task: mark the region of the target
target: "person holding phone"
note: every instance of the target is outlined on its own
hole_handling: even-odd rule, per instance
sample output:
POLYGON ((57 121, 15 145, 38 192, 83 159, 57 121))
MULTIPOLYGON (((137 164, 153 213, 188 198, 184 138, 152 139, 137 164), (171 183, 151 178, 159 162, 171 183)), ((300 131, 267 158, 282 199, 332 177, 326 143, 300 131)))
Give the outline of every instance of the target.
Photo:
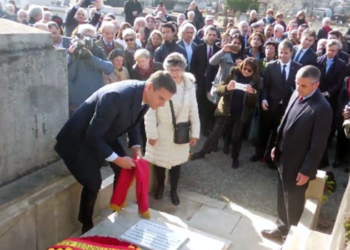
POLYGON ((203 158, 210 151, 212 147, 228 128, 231 128, 231 154, 232 162, 231 167, 236 170, 239 166, 239 157, 241 146, 241 142, 245 131, 251 122, 251 121, 256 105, 259 101, 259 94, 262 87, 262 80, 259 76, 259 70, 257 61, 253 58, 246 58, 245 60, 232 68, 229 75, 217 88, 217 93, 221 97, 215 112, 216 120, 213 130, 204 143, 200 151, 193 154, 191 160, 195 160, 203 158))

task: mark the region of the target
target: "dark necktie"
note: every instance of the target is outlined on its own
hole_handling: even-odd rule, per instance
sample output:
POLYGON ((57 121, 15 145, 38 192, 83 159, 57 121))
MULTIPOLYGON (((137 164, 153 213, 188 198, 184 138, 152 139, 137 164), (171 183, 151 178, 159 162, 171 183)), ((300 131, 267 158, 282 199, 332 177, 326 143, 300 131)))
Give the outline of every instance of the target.
POLYGON ((282 74, 283 83, 284 82, 286 82, 286 66, 288 65, 283 65, 282 74))
POLYGON ((213 55, 213 50, 211 46, 209 49, 208 56, 208 61, 213 55))
POLYGON ((296 56, 294 60, 294 61, 299 62, 301 58, 301 54, 303 53, 303 50, 300 50, 296 56))

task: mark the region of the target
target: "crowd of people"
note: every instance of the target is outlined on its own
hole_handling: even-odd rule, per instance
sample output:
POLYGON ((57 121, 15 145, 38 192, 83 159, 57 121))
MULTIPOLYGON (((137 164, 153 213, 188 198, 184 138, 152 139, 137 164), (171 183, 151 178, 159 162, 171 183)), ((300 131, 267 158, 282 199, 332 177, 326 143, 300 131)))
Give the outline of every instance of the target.
POLYGON ((83 186, 79 216, 84 233, 93 226, 92 217, 94 204, 102 181, 98 168, 107 161, 114 170, 116 182, 121 168, 130 168, 135 165, 125 152, 126 141, 123 135, 128 132, 128 144, 133 150, 135 157, 143 157, 154 166, 158 183, 155 198, 162 199, 165 183, 165 171, 169 169, 171 199, 174 205, 180 204, 177 190, 182 164, 188 161, 190 150, 202 135, 206 139, 200 150, 192 155, 191 160, 203 159, 212 152, 217 152, 219 141, 223 139, 222 154, 230 154, 232 159, 231 168, 236 169, 240 167, 239 163, 242 140, 250 140, 256 149, 249 159, 253 162, 264 161, 269 168, 278 170, 280 174, 278 202, 279 225, 276 230, 262 232, 267 237, 285 237, 291 225, 295 225, 300 219, 308 181, 314 179, 317 170, 329 166, 328 149, 335 137, 335 158, 332 164, 334 168, 343 166, 348 173, 349 142, 344 132, 343 121, 350 113, 344 111, 350 100, 350 74, 348 33, 344 36, 340 30, 332 29, 330 19, 326 17, 322 20, 322 26, 315 30, 309 27, 304 11, 300 12, 286 25, 283 13, 274 13, 274 9, 267 9, 265 17, 259 20, 255 10, 250 11, 249 20, 235 24, 233 20, 229 21, 223 32, 214 23, 214 16, 203 17, 196 3, 192 2, 184 13, 177 16, 177 20, 173 21, 163 4, 159 4, 152 14, 141 16, 142 8, 138 0, 128 0, 124 7, 125 22, 119 23, 114 15, 101 13, 101 0, 94 1, 93 5, 83 8, 85 0, 78 0, 75 6, 67 9, 65 21, 38 6, 29 6, 27 10, 17 8, 13 0, 0 13, 1 17, 51 32, 54 47, 67 49, 67 59, 70 119, 57 137, 56 149, 72 173, 83 186))

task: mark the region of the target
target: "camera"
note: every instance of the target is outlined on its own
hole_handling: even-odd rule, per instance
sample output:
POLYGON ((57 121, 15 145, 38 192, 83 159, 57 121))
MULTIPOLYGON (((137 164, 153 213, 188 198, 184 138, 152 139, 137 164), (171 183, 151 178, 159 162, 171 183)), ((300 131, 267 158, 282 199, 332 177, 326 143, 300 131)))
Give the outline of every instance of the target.
POLYGON ((79 37, 75 37, 74 43, 76 44, 76 48, 74 52, 74 55, 78 57, 79 59, 83 59, 88 60, 86 59, 91 59, 91 55, 90 50, 94 47, 95 43, 95 39, 94 39, 90 37, 83 37, 81 40, 79 37))

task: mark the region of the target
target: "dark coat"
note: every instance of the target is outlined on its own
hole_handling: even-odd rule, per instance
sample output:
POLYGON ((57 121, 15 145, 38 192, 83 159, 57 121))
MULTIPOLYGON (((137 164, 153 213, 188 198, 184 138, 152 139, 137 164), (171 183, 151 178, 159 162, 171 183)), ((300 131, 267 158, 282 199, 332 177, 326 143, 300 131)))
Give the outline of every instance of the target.
POLYGON ((114 152, 119 154, 120 146, 118 143, 117 138, 128 131, 129 141, 129 146, 141 145, 141 141, 138 123, 143 116, 140 112, 141 108, 143 91, 145 86, 144 82, 132 80, 119 82, 110 84, 103 87, 91 95, 72 115, 60 131, 56 138, 57 142, 54 150, 60 155, 68 168, 74 175, 77 173, 83 174, 91 168, 99 168, 105 160, 114 152))
POLYGON ((139 16, 142 12, 142 8, 141 4, 137 0, 133 1, 134 0, 128 0, 130 1, 126 1, 124 7, 125 21, 128 22, 132 27, 134 24, 134 22, 137 16, 139 16), (137 11, 137 15, 135 16, 131 13, 135 11, 137 11))
POLYGON ((339 117, 342 117, 342 113, 346 105, 348 105, 350 101, 350 97, 349 90, 350 89, 349 80, 350 79, 349 77, 345 77, 341 91, 340 90, 338 101, 339 101, 338 105, 337 114, 335 114, 339 117))
MULTIPOLYGON (((198 30, 200 29, 205 25, 204 18, 198 7, 196 7, 195 11, 194 9, 195 15, 194 20, 196 24, 196 29, 198 30)), ((186 10, 184 13, 184 14, 186 18, 187 20, 188 18, 187 13, 188 15, 189 10, 186 10)))
MULTIPOLYGON (((206 93, 206 80, 205 75, 207 68, 209 64, 207 46, 206 42, 202 44, 198 45, 193 52, 192 57, 190 68, 190 72, 195 76, 197 85, 197 91, 205 91, 206 93)), ((217 45, 213 44, 213 54, 217 53, 220 49, 217 45)), ((211 74, 215 77, 216 73, 215 73, 211 74)), ((216 68, 216 72, 217 72, 218 68, 218 65, 216 68)))
POLYGON ((71 38, 63 36, 62 37, 62 44, 63 48, 68 49, 70 47, 71 43, 71 38))
MULTIPOLYGON (((230 111, 231 99, 233 91, 228 91, 227 88, 228 85, 231 80, 237 80, 238 74, 242 74, 234 67, 232 67, 230 74, 217 88, 217 92, 218 96, 221 96, 219 103, 215 112, 215 116, 230 116, 230 111)), ((243 108, 241 118, 242 123, 250 124, 255 108, 259 101, 260 92, 263 86, 261 77, 257 77, 252 79, 249 83, 257 92, 255 94, 251 94, 245 93, 243 104, 243 108)))
MULTIPOLYGON (((281 154, 283 154, 283 167, 281 170, 281 177, 283 182, 284 188, 295 187, 296 179, 299 172, 304 175, 308 176, 312 180, 316 178, 317 171, 321 161, 322 156, 326 148, 328 137, 330 131, 332 120, 332 110, 330 106, 319 90, 315 90, 317 91, 309 98, 305 102, 301 110, 296 116, 293 121, 286 130, 283 139, 282 153, 276 146, 274 162, 278 163, 280 162, 281 154)), ((283 135, 284 128, 290 108, 298 98, 298 93, 295 91, 289 101, 285 114, 282 119, 280 127, 278 128, 277 135, 276 145, 279 145, 283 135)))
MULTIPOLYGON (((74 17, 78 9, 74 6, 73 6, 68 13, 65 20, 65 36, 70 37, 72 36, 73 31, 77 28, 79 24, 77 20, 74 17)), ((99 21, 100 17, 101 14, 95 13, 94 18, 93 16, 92 20, 88 23, 95 27, 99 21)))
MULTIPOLYGON (((316 41, 317 41, 323 38, 323 39, 327 39, 328 38, 328 34, 326 30, 322 27, 318 29, 317 32, 316 37, 316 41)), ((330 30, 332 30, 331 28, 330 30)))
POLYGON ((186 58, 187 58, 187 54, 185 49, 181 46, 179 44, 178 45, 174 39, 171 43, 165 42, 164 42, 155 50, 154 59, 155 62, 163 63, 166 57, 170 54, 174 52, 177 52, 182 54, 186 58))
POLYGON ((282 76, 281 71, 281 64, 280 59, 272 62, 268 63, 265 69, 263 77, 263 84, 264 86, 262 92, 262 100, 267 100, 269 105, 269 110, 273 115, 280 104, 280 101, 282 101, 283 111, 286 108, 291 95, 295 89, 295 77, 297 72, 301 67, 301 65, 293 61, 291 61, 290 71, 288 76, 288 80, 283 84, 282 76))
MULTIPOLYGON (((302 65, 302 66, 311 65, 316 66, 317 62, 317 56, 315 52, 310 48, 309 48, 299 60, 298 63, 302 65)), ((295 45, 293 49, 292 59, 295 61, 296 59, 297 53, 300 47, 300 45, 295 45)))
POLYGON ((336 108, 337 103, 338 95, 341 89, 344 78, 344 75, 346 66, 343 60, 339 59, 336 55, 333 60, 333 63, 328 72, 326 74, 326 65, 327 57, 325 54, 317 59, 317 66, 321 72, 321 77, 320 82, 319 89, 322 93, 327 91, 331 97, 327 98, 333 108, 336 108))

